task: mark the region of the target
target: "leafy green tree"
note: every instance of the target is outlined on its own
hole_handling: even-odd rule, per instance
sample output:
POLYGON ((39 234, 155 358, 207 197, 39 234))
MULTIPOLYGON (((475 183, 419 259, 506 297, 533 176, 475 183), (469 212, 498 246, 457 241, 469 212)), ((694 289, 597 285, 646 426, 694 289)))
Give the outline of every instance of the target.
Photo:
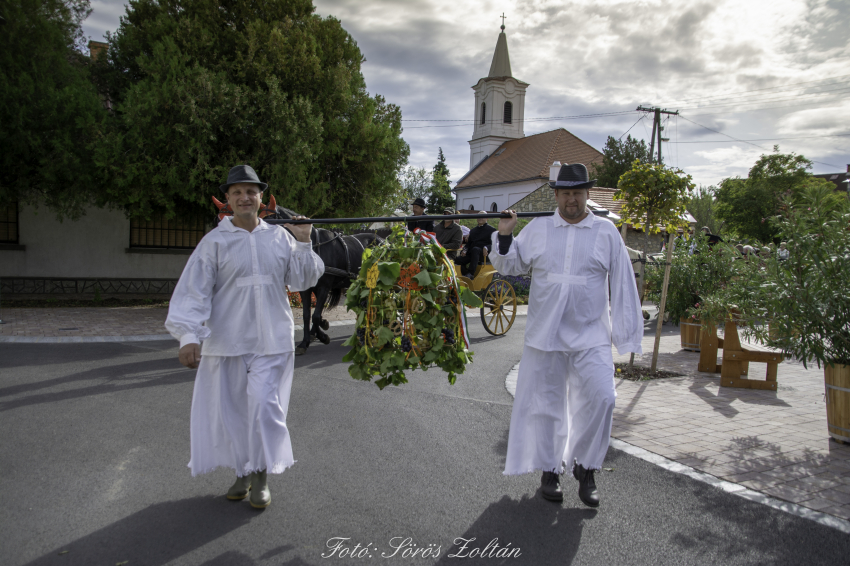
POLYGON ((117 33, 108 37, 108 59, 98 66, 98 83, 114 105, 114 113, 97 152, 98 163, 107 171, 106 196, 135 216, 146 216, 158 209, 171 215, 208 205, 231 166, 244 163, 252 165, 281 205, 312 216, 361 216, 387 209, 402 189, 397 177, 410 151, 401 137, 401 111, 378 95, 370 98, 361 71, 362 55, 356 43, 335 18, 316 16, 311 0, 131 0, 117 33))
POLYGON ((439 147, 438 160, 432 171, 432 180, 431 189, 427 199, 427 209, 430 214, 442 214, 442 211, 447 208, 455 208, 455 199, 451 192, 449 181, 449 171, 447 167, 444 155, 441 148, 439 147))
POLYGON ((632 167, 633 162, 637 160, 642 163, 646 163, 650 161, 649 149, 644 140, 637 140, 628 135, 625 140, 619 140, 609 136, 603 149, 603 160, 601 164, 591 164, 591 176, 597 178, 597 186, 604 187, 617 187, 620 177, 632 167))
POLYGON ((659 233, 663 226, 668 234, 674 233, 678 227, 686 228, 688 224, 685 217, 688 194, 694 187, 691 176, 684 174, 680 169, 673 170, 656 163, 645 163, 635 160, 631 169, 621 176, 614 198, 624 203, 620 213, 621 223, 631 223, 635 229, 643 229, 645 233, 644 253, 646 253, 650 233, 659 233))
POLYGON ((106 111, 89 77, 89 59, 80 51, 85 48, 81 24, 91 11, 88 0, 9 0, 2 3, 5 24, 0 30, 0 121, 0 161, 4 173, 0 178, 0 198, 4 202, 19 202, 34 205, 44 205, 60 217, 78 218, 91 200, 98 183, 90 149, 106 111))
POLYGON ((715 193, 717 188, 713 186, 705 187, 701 186, 692 192, 688 198, 686 206, 689 213, 695 218, 697 226, 697 230, 704 226, 709 228, 712 234, 721 234, 723 223, 717 219, 715 193))
POLYGON ((779 147, 774 145, 774 153, 761 156, 750 170, 746 180, 739 177, 723 179, 716 193, 716 215, 718 219, 725 222, 728 229, 742 238, 754 239, 760 242, 778 241, 779 227, 768 220, 778 214, 782 198, 799 190, 811 179, 807 171, 812 165, 811 161, 794 153, 786 154, 779 153, 779 147))

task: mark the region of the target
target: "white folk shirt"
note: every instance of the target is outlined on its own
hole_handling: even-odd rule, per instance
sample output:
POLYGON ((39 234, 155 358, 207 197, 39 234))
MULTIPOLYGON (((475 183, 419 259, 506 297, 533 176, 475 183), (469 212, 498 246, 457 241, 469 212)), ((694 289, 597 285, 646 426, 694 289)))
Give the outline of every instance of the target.
POLYGON ((556 210, 553 216, 536 218, 524 227, 505 255, 500 254, 498 232, 493 233, 493 246, 489 258, 495 269, 502 275, 522 275, 532 271, 525 345, 543 351, 575 352, 598 346, 614 344, 621 355, 627 352, 642 353, 643 319, 633 271, 627 251, 619 233, 613 224, 590 213, 578 224, 567 223, 556 210), (609 281, 611 293, 610 314, 608 297, 609 281))
POLYGON ((324 271, 323 261, 312 250, 311 243, 300 243, 282 227, 270 225, 262 220, 252 232, 234 226, 230 217, 225 217, 217 227, 204 236, 190 257, 171 298, 165 327, 183 345, 203 342, 201 354, 210 356, 271 355, 294 351, 294 322, 286 287, 293 291, 305 290, 314 286, 324 271))

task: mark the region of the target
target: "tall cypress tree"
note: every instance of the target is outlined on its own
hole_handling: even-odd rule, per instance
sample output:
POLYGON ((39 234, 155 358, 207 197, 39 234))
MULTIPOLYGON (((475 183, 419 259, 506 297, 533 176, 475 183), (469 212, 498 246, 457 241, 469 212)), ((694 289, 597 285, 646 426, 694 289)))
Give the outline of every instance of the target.
POLYGON ((454 208, 455 204, 455 199, 450 190, 449 171, 447 167, 445 157, 440 146, 438 153, 438 160, 433 168, 431 192, 427 200, 427 208, 430 213, 435 214, 441 214, 445 208, 454 208))

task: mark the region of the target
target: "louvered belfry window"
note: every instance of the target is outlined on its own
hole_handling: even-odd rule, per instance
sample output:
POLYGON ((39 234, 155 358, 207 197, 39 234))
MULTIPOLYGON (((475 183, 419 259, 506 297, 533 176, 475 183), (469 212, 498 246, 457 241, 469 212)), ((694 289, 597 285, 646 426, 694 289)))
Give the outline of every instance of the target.
POLYGON ((9 244, 18 244, 19 237, 18 230, 18 202, 12 202, 4 205, 0 205, 0 243, 9 244))
POLYGON ((505 102, 504 107, 504 123, 508 124, 512 124, 512 102, 505 102))
POLYGON ((481 108, 481 117, 480 122, 482 125, 486 123, 486 103, 482 103, 481 108))
POLYGON ((150 220, 138 219, 131 219, 130 240, 130 247, 185 249, 194 249, 205 234, 206 230, 205 218, 200 214, 189 217, 170 219, 166 219, 164 214, 152 216, 150 220))

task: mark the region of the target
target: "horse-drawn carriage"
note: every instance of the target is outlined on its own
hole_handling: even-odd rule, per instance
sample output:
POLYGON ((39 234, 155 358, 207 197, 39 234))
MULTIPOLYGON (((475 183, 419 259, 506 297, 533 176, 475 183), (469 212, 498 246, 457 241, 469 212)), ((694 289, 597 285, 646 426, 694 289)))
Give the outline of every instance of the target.
MULTIPOLYGON (((486 331, 492 335, 504 335, 511 327, 515 319, 517 310, 517 302, 515 290, 509 282, 498 277, 498 273, 492 265, 486 260, 479 264, 472 279, 464 276, 457 276, 462 284, 480 296, 483 302, 480 312, 481 320, 486 331)), ((455 265, 456 272, 460 272, 460 267, 455 265)))

